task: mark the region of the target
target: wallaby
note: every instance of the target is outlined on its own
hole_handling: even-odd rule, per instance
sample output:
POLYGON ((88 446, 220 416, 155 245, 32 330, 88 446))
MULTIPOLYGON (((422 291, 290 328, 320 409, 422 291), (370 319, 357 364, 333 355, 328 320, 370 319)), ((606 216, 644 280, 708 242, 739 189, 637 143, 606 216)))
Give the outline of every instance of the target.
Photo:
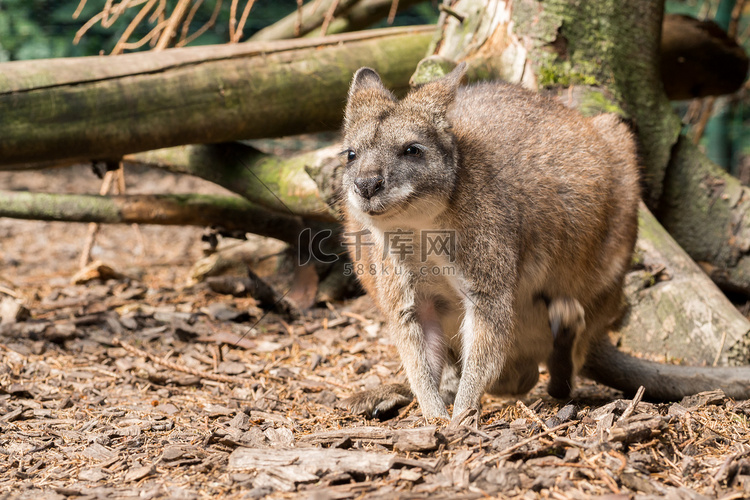
POLYGON ((478 409, 484 392, 500 395, 523 395, 537 383, 539 363, 546 363, 550 373, 549 393, 556 398, 567 398, 577 373, 632 394, 643 384, 650 399, 672 399, 721 386, 730 397, 750 398, 750 368, 700 368, 702 377, 691 377, 696 368, 663 365, 634 358, 618 351, 610 342, 607 333, 622 312, 624 276, 629 267, 637 234, 639 173, 633 136, 615 114, 586 118, 553 100, 511 84, 497 82, 460 86, 467 65, 461 64, 447 76, 416 88, 400 101, 386 89, 376 71, 364 67, 355 73, 346 105, 341 190, 347 235, 357 235, 350 247, 354 270, 390 324, 411 390, 398 384, 356 395, 348 401, 355 412, 385 411, 415 395, 425 418, 449 418, 446 405, 454 402, 453 418, 478 409))

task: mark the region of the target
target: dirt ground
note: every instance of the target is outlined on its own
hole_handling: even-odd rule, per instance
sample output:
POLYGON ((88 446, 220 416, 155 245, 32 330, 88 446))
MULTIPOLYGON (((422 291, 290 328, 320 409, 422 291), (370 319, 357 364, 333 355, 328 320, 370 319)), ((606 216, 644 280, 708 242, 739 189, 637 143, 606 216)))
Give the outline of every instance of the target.
MULTIPOLYGON (((287 498, 592 498, 750 498, 750 404, 710 393, 665 406, 624 399, 616 391, 584 382, 570 403, 550 399, 544 391, 545 375, 528 397, 518 402, 485 397, 480 426, 425 425, 417 406, 409 406, 389 420, 377 421, 350 414, 340 403, 355 391, 405 380, 394 348, 367 297, 313 309, 297 321, 263 311, 252 298, 218 294, 202 283, 188 286, 191 266, 203 256, 202 228, 103 226, 92 254, 124 276, 71 285, 87 230, 86 225, 0 219, 0 301, 24 303, 30 316, 0 324, 0 490, 2 498, 287 498)), ((0 188, 67 193, 97 193, 100 182, 86 166, 35 173, 0 173, 0 188)), ((157 171, 128 169, 129 192, 224 192, 216 187, 190 177, 177 177, 157 171)))

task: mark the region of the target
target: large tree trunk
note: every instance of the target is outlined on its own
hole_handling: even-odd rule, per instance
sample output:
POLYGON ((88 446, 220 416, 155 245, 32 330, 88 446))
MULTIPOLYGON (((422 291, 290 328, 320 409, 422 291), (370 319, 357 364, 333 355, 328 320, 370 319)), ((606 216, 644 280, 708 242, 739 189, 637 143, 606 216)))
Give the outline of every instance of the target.
POLYGON ((191 143, 212 143, 233 140, 287 135, 338 128, 343 114, 344 99, 352 73, 363 65, 380 67, 386 81, 396 89, 405 89, 411 72, 425 50, 434 30, 431 26, 379 30, 314 39, 189 48, 114 56, 12 62, 0 64, 0 165, 59 160, 117 159, 123 154, 191 143))
POLYGON ((750 294, 750 188, 741 185, 739 181, 708 159, 690 140, 683 136, 675 146, 664 184, 664 195, 656 213, 662 223, 682 247, 698 262, 717 284, 729 291, 750 294))

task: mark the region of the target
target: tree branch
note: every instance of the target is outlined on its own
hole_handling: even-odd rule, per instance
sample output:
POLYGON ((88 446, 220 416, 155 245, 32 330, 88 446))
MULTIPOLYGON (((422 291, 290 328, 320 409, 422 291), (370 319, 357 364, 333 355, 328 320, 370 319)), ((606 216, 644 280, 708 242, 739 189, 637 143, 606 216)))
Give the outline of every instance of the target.
MULTIPOLYGON (((303 36, 311 32, 322 25, 329 11, 335 0, 312 1, 304 5, 301 13, 293 12, 275 23, 260 30, 250 37, 249 41, 267 41, 289 39, 303 36), (302 22, 298 27, 298 19, 301 18, 302 22)), ((339 0, 332 15, 338 16, 347 11, 361 0, 339 0)))
MULTIPOLYGON (((361 0, 349 9, 343 12, 332 21, 327 30, 327 35, 331 35, 335 33, 351 32, 365 29, 385 18, 389 15, 393 4, 393 0, 361 0)), ((397 7, 398 12, 405 10, 414 5, 424 2, 424 0, 399 0, 397 7)), ((319 36, 321 29, 317 28, 307 35, 319 36)))

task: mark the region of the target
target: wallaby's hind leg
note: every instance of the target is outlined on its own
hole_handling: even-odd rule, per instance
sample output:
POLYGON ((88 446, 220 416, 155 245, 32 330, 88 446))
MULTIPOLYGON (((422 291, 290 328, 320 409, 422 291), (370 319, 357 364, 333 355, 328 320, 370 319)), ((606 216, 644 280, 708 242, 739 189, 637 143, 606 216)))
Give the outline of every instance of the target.
POLYGON ((585 328, 584 310, 577 300, 565 297, 552 300, 548 306, 549 320, 553 338, 553 349, 547 361, 547 365, 550 376, 548 387, 548 394, 558 399, 568 398, 572 389, 572 379, 574 374, 573 349, 577 337, 582 334, 585 328))

